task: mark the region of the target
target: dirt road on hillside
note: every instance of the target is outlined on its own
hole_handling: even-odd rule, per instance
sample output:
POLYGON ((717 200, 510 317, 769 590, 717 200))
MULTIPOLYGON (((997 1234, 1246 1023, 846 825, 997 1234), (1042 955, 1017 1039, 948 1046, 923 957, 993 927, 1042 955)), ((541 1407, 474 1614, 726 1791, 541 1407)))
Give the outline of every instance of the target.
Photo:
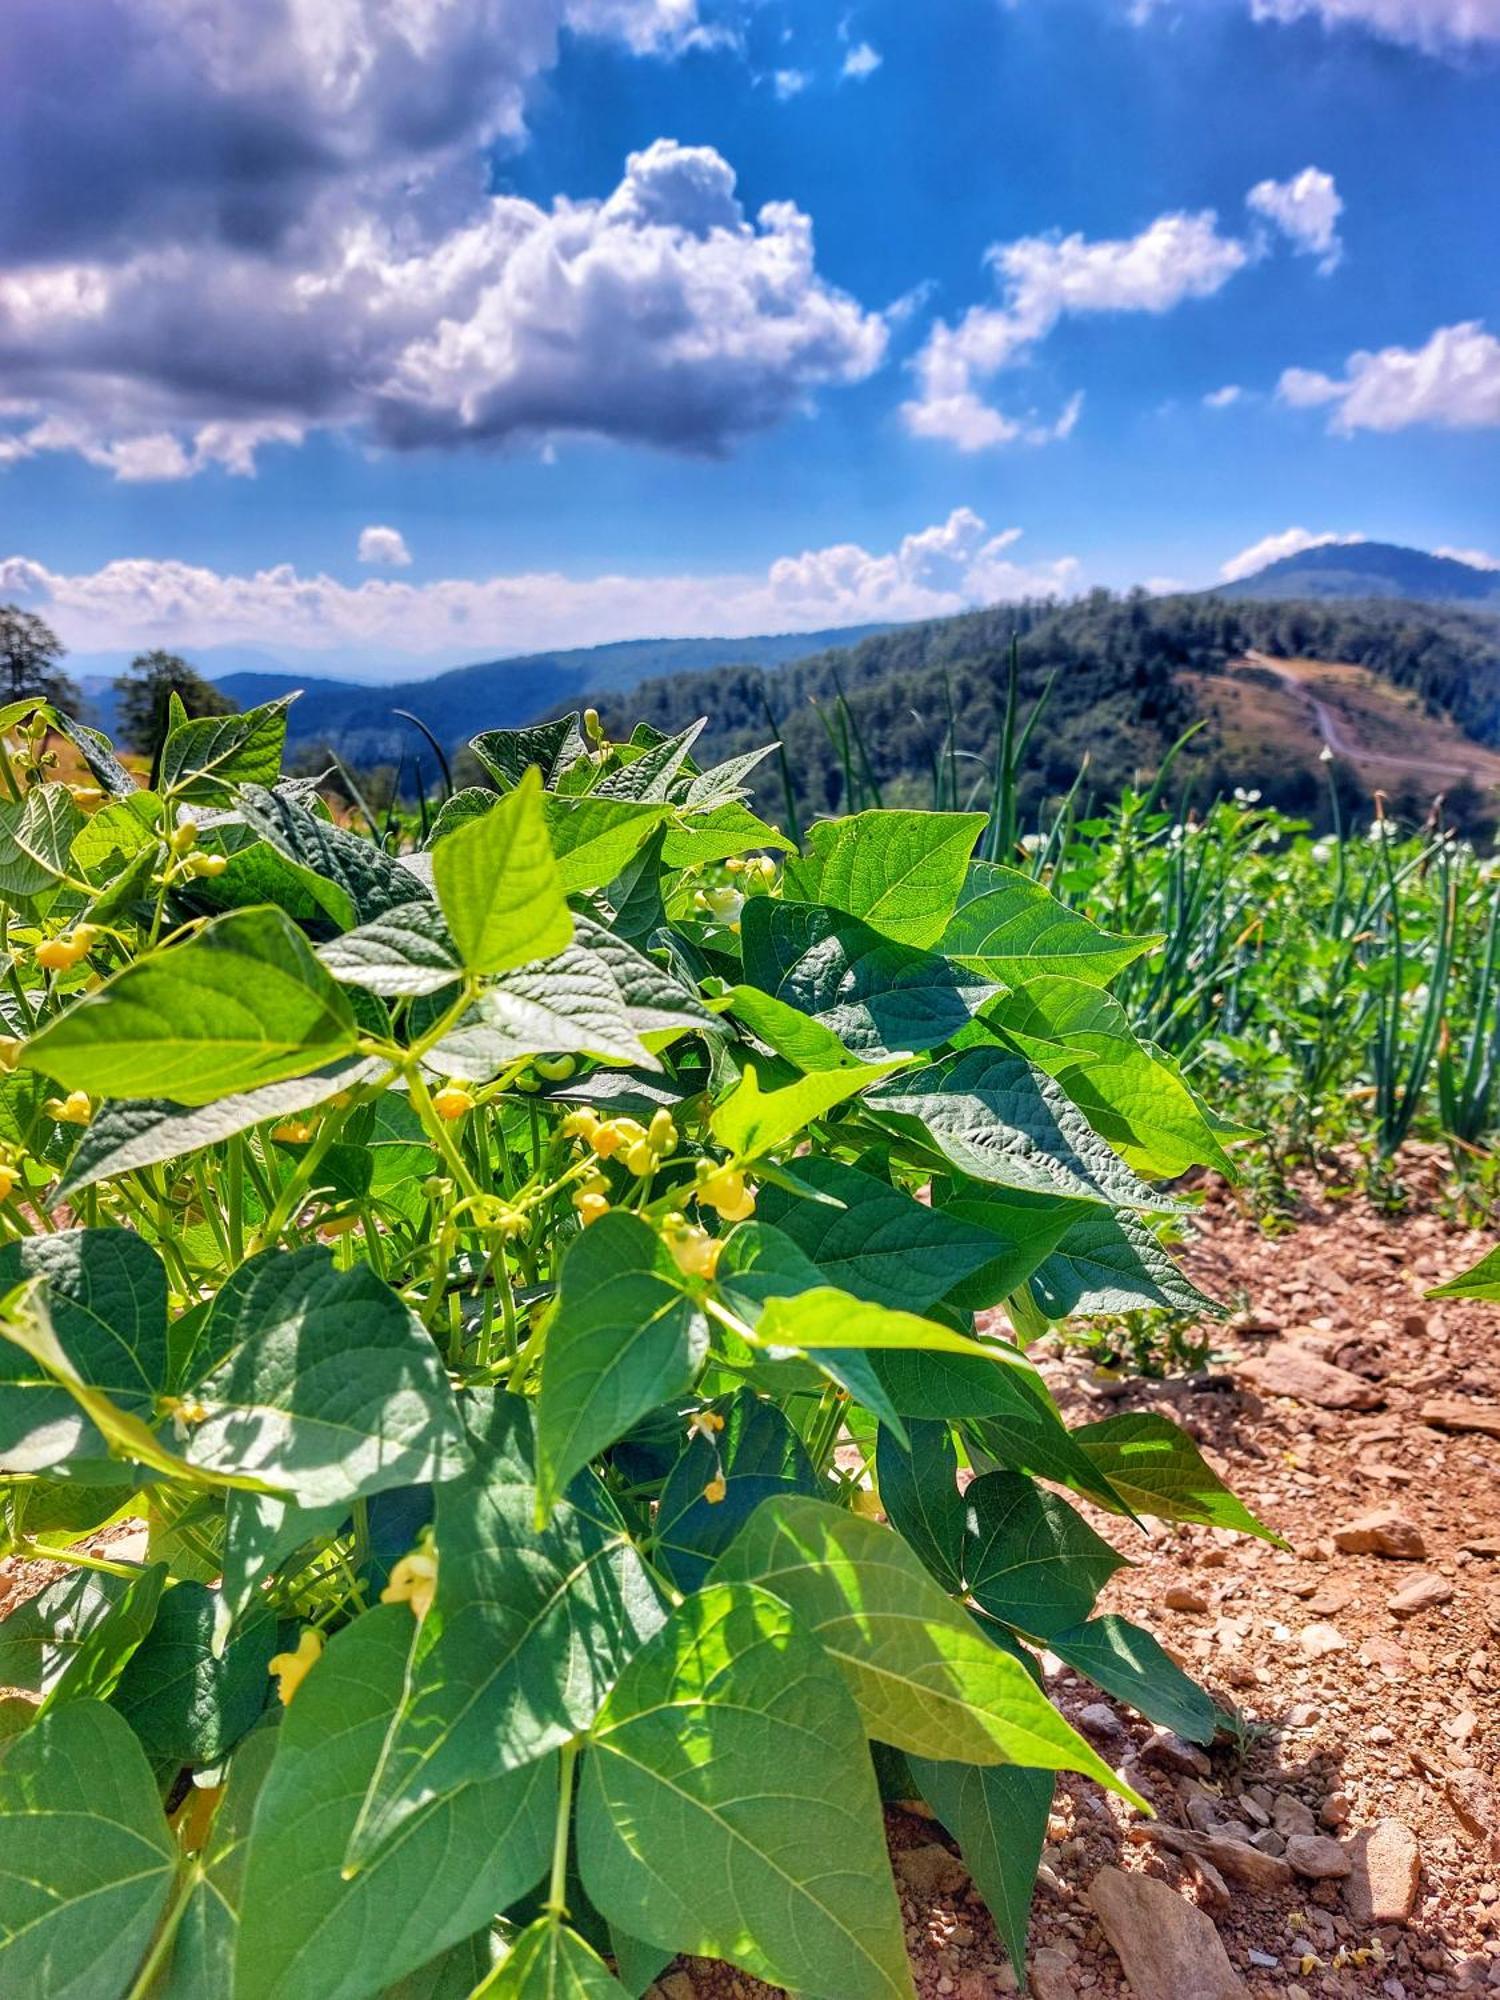
POLYGON ((1409 756, 1361 744, 1350 735, 1347 721, 1282 662, 1252 649, 1245 654, 1245 663, 1270 673, 1281 685, 1309 707, 1323 745, 1335 755, 1355 764, 1375 764, 1404 773, 1458 780, 1474 776, 1473 764, 1409 756))

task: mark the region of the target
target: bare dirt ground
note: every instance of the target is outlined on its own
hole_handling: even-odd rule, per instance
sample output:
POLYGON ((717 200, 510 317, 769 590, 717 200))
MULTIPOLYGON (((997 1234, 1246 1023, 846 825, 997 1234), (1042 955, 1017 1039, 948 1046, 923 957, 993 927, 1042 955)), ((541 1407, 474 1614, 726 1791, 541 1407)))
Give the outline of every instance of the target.
MULTIPOLYGON (((1049 1682, 1056 1699, 1155 1805, 1166 1836, 1209 1832, 1208 1867, 1176 1854, 1128 1808, 1083 1779, 1060 1783, 1031 1924, 1029 1989, 1041 1999, 1218 2000, 1500 1992, 1500 1307, 1422 1301, 1422 1291, 1473 1261, 1488 1244, 1437 1215, 1441 1163, 1417 1153, 1404 1166, 1414 1212, 1393 1219, 1304 1175, 1296 1228, 1272 1238, 1241 1210, 1232 1191, 1211 1185, 1198 1240, 1183 1259, 1202 1287, 1242 1311, 1210 1373, 1184 1381, 1099 1384, 1086 1354, 1064 1352, 1046 1367, 1071 1422, 1122 1409, 1158 1409, 1186 1426, 1242 1499, 1291 1544, 1290 1552, 1198 1527, 1161 1528, 1144 1538, 1099 1515, 1093 1522, 1136 1561, 1109 1584, 1100 1605, 1139 1619, 1249 1725, 1242 1752, 1224 1743, 1205 1761, 1061 1670, 1049 1682), (1227 1962, 1195 1945, 1173 1960, 1167 1946, 1179 1926, 1152 1908, 1131 1985, 1090 1900, 1101 1869, 1148 1875, 1211 1919, 1227 1962), (1399 1516, 1383 1537, 1406 1556, 1344 1551, 1350 1524, 1376 1510, 1399 1516), (1224 1863, 1226 1831, 1242 1878, 1247 1844, 1272 1863, 1252 1887, 1224 1863), (1360 1891, 1372 1878, 1384 1905, 1372 1914, 1360 1891), (1382 1821, 1373 1864, 1358 1860, 1371 1832, 1382 1821), (1419 1608, 1391 1609, 1399 1592, 1419 1608)), ((979 2000, 1016 1990, 1016 1977, 960 1861, 932 1821, 893 1811, 888 1824, 920 1995, 979 2000)), ((658 1983, 663 2000, 757 2000, 771 1990, 740 1974, 683 1963, 658 1983)))

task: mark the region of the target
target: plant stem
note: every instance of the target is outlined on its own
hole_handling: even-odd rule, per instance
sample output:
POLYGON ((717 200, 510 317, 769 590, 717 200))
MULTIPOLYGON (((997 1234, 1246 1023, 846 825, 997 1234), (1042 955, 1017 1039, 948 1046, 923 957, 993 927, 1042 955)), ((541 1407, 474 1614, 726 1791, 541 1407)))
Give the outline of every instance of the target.
POLYGON ((577 1738, 563 1745, 560 1754, 559 1795, 553 1853, 547 1900, 544 1907, 548 1914, 560 1919, 567 1915, 566 1890, 566 1873, 573 1785, 578 1749, 577 1738))
POLYGON ((200 1863, 194 1860, 185 1867, 176 1899, 170 1909, 134 1982, 128 1990, 125 2000, 145 2000, 168 1956, 192 1896, 202 1878, 203 1871, 200 1863))

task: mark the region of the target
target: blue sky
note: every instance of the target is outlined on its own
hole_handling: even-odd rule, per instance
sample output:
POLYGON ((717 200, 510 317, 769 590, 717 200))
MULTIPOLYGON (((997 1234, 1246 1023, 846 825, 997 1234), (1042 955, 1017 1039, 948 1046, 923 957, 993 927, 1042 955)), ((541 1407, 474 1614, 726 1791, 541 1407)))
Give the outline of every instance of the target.
POLYGON ((1364 535, 1500 558, 1500 0, 732 0, 373 0, 336 9, 325 0, 11 0, 0 26, 0 70, 19 109, 0 134, 0 594, 43 612, 83 655, 167 644, 214 659, 248 649, 310 671, 393 675, 499 653, 643 634, 780 630, 932 614, 1027 591, 1211 581, 1307 537, 1364 535))

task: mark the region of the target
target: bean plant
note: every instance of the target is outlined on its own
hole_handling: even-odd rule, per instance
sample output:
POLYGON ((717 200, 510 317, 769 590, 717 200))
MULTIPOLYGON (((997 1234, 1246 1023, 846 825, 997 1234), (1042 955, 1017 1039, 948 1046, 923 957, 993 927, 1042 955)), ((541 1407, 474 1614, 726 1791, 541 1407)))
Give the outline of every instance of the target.
POLYGON ((474 738, 491 785, 451 796, 415 847, 334 817, 314 782, 281 778, 285 704, 173 724, 147 780, 69 717, 27 702, 0 712, 0 1526, 11 1557, 52 1566, 0 1627, 0 1991, 39 2000, 410 2000, 639 1994, 679 1952, 710 1957, 817 2000, 913 1995, 881 1798, 922 1798, 961 1850, 1018 1965, 1056 1773, 1075 1772, 1141 1804, 1047 1696, 1041 1652, 1195 1743, 1213 1740, 1221 1712, 1144 1630, 1094 1604, 1147 1515, 1265 1534, 1179 1430, 1155 1414, 1065 1425, 1027 1347, 1074 1311, 1209 1310, 1153 1232, 1189 1168, 1228 1167, 1221 1124, 1109 991, 1154 941, 1103 930, 1022 870, 982 859, 983 813, 872 810, 811 825, 800 847, 745 804, 750 757, 700 770, 692 730, 607 742, 593 714, 474 738))

